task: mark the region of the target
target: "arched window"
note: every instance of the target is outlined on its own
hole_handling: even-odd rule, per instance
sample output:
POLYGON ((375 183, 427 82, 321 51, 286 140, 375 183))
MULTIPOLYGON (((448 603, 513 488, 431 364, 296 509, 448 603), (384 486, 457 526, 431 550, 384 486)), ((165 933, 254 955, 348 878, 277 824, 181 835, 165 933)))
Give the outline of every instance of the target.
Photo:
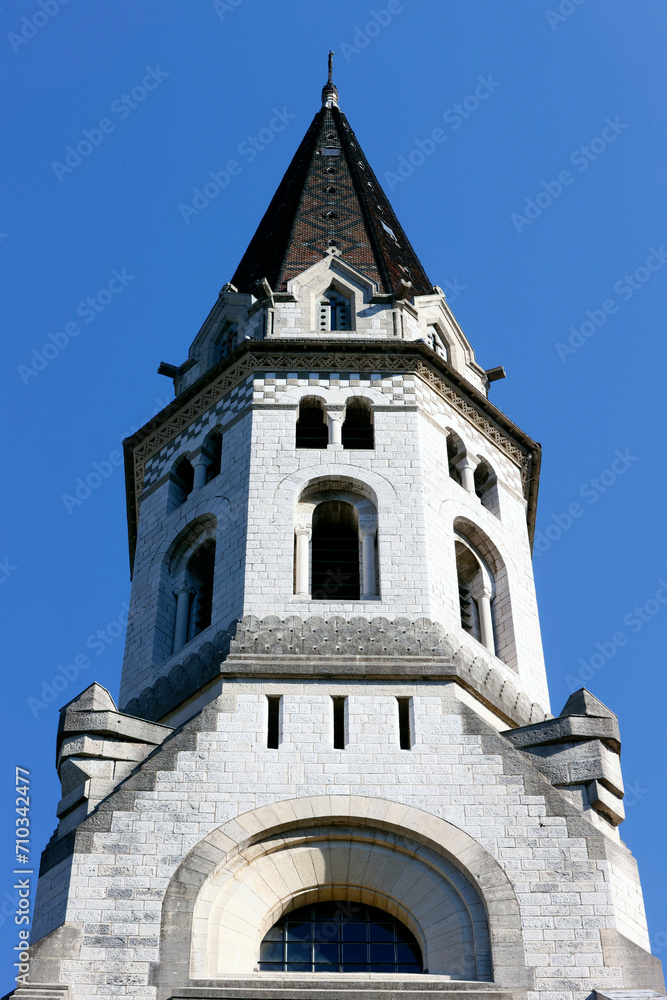
POLYGON ((456 567, 460 606, 461 627, 481 643, 494 655, 514 669, 517 665, 512 609, 507 568, 497 549, 488 536, 475 524, 467 518, 460 517, 454 521, 456 567))
POLYGON ((429 345, 434 352, 445 361, 450 362, 450 357, 448 347, 444 338, 436 324, 429 324, 427 328, 427 340, 429 345))
POLYGON ((189 641, 210 625, 212 613, 214 566, 215 560, 215 542, 210 538, 197 548, 187 563, 186 576, 192 591, 191 596, 188 619, 187 641, 189 641))
POLYGON ((483 506, 499 517, 500 516, 499 503, 496 474, 491 466, 486 460, 482 459, 475 468, 474 475, 474 481, 475 493, 480 500, 483 506))
POLYGON ((347 404, 345 412, 345 417, 342 427, 342 443, 344 448, 351 449, 373 449, 374 445, 373 416, 371 408, 366 399, 362 397, 352 397, 347 404))
POLYGON ((457 541, 455 546, 461 627, 476 640, 481 641, 480 621, 478 604, 473 594, 481 581, 481 567, 471 550, 461 542, 457 541))
POLYGON ((314 511, 312 529, 312 599, 317 600, 358 600, 360 596, 360 562, 358 517, 356 509, 352 504, 338 500, 331 500, 318 504, 314 511))
POLYGON ((458 463, 465 457, 466 453, 465 447, 460 437, 453 431, 449 430, 447 437, 447 453, 449 473, 450 477, 460 484, 462 483, 462 478, 461 473, 458 467, 458 463))
POLYGON ((296 427, 296 448, 326 448, 328 443, 328 430, 324 408, 320 400, 312 397, 305 397, 300 401, 299 412, 296 427))
POLYGON ((204 450, 207 456, 210 460, 206 472, 206 483, 210 482, 220 474, 221 468, 222 446, 222 433, 218 430, 213 430, 204 443, 204 450))
POLYGON ((319 304, 319 331, 349 331, 351 327, 351 305, 349 300, 331 287, 323 296, 319 304))
POLYGON ((170 488, 169 493, 170 509, 174 509, 184 503, 187 498, 193 490, 194 482, 194 470, 192 465, 188 458, 183 455, 174 466, 170 474, 170 488))
POLYGON ((421 974, 423 970, 420 948, 413 934, 393 916, 377 908, 359 903, 343 900, 311 904, 291 911, 280 919, 266 934, 260 946, 259 970, 266 972, 324 972, 404 974, 421 974))

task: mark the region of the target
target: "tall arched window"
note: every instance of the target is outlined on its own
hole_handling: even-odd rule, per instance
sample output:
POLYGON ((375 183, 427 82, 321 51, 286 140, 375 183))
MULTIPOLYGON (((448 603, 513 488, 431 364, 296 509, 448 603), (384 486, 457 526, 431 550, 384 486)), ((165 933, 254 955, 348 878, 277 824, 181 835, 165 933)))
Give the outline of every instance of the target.
POLYGON ((453 431, 449 430, 447 437, 447 453, 449 473, 450 477, 460 484, 462 483, 462 478, 461 473, 458 467, 458 463, 465 457, 466 453, 465 447, 460 437, 453 431))
POLYGON ((210 460, 206 472, 206 483, 210 482, 220 474, 221 468, 222 446, 222 433, 218 430, 214 430, 207 438, 204 444, 204 449, 210 460))
POLYGON ((360 563, 358 518, 356 509, 352 504, 338 500, 331 500, 318 504, 314 511, 312 529, 312 599, 317 600, 358 600, 360 596, 360 563))
POLYGON ((351 327, 351 305, 349 300, 331 287, 321 299, 319 305, 319 331, 349 331, 351 327))
POLYGON ((260 946, 259 969, 266 972, 324 972, 404 974, 419 974, 423 972, 422 956, 416 939, 406 926, 385 911, 356 902, 342 900, 311 904, 291 911, 280 919, 266 934, 260 946))
POLYGON ((480 500, 483 506, 499 517, 500 516, 499 503, 497 484, 497 478, 495 472, 491 466, 486 460, 482 459, 475 468, 474 473, 474 481, 475 493, 480 500))
POLYGON ((345 412, 345 417, 342 427, 342 443, 344 448, 351 449, 373 449, 374 445, 373 415, 372 410, 367 400, 359 396, 348 400, 345 412))
POLYGON ((305 397, 300 401, 298 417, 296 425, 296 448, 326 448, 328 443, 328 429, 325 412, 321 400, 311 397, 305 397))
POLYGON ((468 518, 460 517, 454 521, 456 567, 459 592, 461 623, 462 628, 486 647, 489 651, 511 667, 516 668, 517 660, 511 601, 507 568, 496 547, 482 530, 468 518))
POLYGON ((477 601, 473 595, 481 581, 481 567, 471 550, 461 542, 457 541, 455 547, 461 623, 462 628, 477 640, 481 642, 480 617, 477 601))
POLYGON ((170 487, 169 494, 170 508, 173 509, 183 504, 193 490, 194 482, 194 470, 192 465, 188 458, 183 455, 174 466, 170 474, 170 487))
POLYGON ((215 542, 210 538, 197 548, 187 563, 186 573, 187 581, 191 589, 191 597, 189 609, 187 635, 187 641, 189 641, 210 625, 212 613, 214 571, 215 555, 215 542))

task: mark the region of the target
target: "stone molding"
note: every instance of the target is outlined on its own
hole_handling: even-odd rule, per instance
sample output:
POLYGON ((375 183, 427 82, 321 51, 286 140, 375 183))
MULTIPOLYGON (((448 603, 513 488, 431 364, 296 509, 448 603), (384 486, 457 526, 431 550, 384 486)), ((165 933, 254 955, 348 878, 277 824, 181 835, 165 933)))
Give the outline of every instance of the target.
POLYGON ((284 619, 271 615, 261 619, 251 615, 234 622, 159 679, 121 708, 125 713, 152 721, 160 720, 216 677, 249 676, 254 677, 328 679, 335 674, 337 679, 415 681, 424 679, 454 681, 462 685, 514 727, 542 722, 551 716, 519 690, 519 679, 508 678, 509 668, 494 664, 493 659, 481 646, 478 654, 454 634, 425 617, 417 620, 334 616, 330 618, 290 616, 284 619))

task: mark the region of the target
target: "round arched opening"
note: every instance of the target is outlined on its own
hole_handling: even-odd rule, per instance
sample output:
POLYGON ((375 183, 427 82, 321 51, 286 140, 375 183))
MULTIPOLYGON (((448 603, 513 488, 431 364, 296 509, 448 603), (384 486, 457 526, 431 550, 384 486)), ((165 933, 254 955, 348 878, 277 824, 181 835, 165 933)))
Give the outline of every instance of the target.
POLYGON ((334 900, 300 907, 285 914, 268 931, 260 945, 259 970, 265 972, 327 972, 396 974, 418 974, 423 972, 422 955, 414 935, 397 919, 383 910, 357 902, 345 900, 334 900))
POLYGON ((312 598, 318 600, 358 600, 360 596, 359 537, 357 510, 351 503, 331 499, 318 504, 313 514, 312 531, 312 598))

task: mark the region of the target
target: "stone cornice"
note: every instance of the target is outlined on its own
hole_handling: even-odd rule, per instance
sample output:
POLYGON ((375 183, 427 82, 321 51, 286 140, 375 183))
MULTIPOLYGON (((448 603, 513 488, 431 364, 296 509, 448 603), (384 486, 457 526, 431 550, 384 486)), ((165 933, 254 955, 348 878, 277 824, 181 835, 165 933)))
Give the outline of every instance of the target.
POLYGON ((146 461, 233 388, 255 372, 263 370, 290 371, 302 369, 413 373, 456 409, 520 468, 527 507, 527 516, 531 545, 534 532, 541 448, 447 363, 436 355, 425 345, 417 342, 348 340, 344 342, 267 339, 263 341, 244 341, 233 353, 213 367, 136 433, 124 441, 128 527, 131 566, 133 562, 140 503, 146 461))

